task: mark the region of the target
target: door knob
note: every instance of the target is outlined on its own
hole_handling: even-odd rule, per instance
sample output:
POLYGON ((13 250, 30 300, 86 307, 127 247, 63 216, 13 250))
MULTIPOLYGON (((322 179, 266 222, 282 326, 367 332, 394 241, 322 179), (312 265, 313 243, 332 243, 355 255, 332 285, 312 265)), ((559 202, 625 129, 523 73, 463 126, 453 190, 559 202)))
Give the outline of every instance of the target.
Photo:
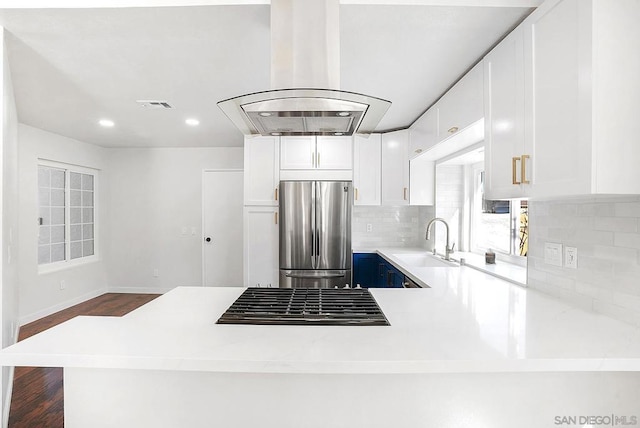
POLYGON ((210 241, 211 243, 212 238, 210 237, 206 237, 205 240, 205 242, 209 243, 210 241))

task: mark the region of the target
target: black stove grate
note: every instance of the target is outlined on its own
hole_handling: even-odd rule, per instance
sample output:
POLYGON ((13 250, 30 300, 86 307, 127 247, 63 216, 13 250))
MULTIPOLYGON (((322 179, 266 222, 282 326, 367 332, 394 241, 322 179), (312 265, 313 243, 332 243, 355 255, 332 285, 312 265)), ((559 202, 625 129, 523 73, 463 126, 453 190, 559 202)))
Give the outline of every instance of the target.
POLYGON ((320 289, 286 288, 248 288, 227 310, 216 323, 221 324, 250 324, 273 325, 329 325, 386 326, 390 325, 388 321, 368 289, 320 289))

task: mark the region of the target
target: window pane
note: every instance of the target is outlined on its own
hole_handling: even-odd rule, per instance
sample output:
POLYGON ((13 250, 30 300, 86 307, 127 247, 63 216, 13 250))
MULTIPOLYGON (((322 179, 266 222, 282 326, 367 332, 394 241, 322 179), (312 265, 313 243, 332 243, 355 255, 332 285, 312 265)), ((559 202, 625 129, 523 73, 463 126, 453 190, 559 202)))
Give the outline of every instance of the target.
POLYGON ((51 193, 49 188, 41 188, 40 187, 38 196, 39 204, 40 207, 45 207, 50 206, 51 202, 50 195, 51 193))
POLYGON ((70 240, 73 241, 78 241, 82 240, 82 226, 80 225, 71 225, 70 228, 70 240))
POLYGON ((47 225, 51 224, 51 219, 50 208, 48 207, 40 207, 39 211, 39 215, 42 220, 41 224, 43 225, 47 225))
POLYGON ((51 206, 60 207, 64 207, 65 205, 65 196, 64 189, 52 189, 51 192, 51 206))
POLYGON ((65 172, 64 170, 56 169, 51 169, 51 188, 56 189, 64 189, 65 187, 65 172))
POLYGON ((85 223, 93 223, 94 219, 93 212, 93 208, 83 208, 82 211, 82 222, 85 223))
POLYGON ((65 235, 65 226, 63 225, 61 226, 54 226, 50 228, 51 232, 51 243, 53 244, 60 243, 64 243, 65 235))
POLYGON ((38 243, 39 245, 43 245, 51 243, 50 242, 50 227, 46 226, 40 226, 39 228, 38 243))
POLYGON ((48 245, 38 246, 38 264, 43 264, 50 263, 51 258, 50 257, 50 248, 52 248, 48 245))
POLYGON ((71 190, 70 193, 70 206, 75 207, 79 207, 81 206, 81 202, 82 192, 78 190, 71 190))
POLYGON ((94 254, 94 243, 93 239, 88 241, 83 241, 83 255, 84 257, 89 256, 94 254))
POLYGON ((51 224, 54 225, 64 225, 65 223, 65 208, 51 208, 51 224))
POLYGON ((65 245, 66 244, 62 243, 60 244, 56 244, 51 246, 51 261, 53 262, 64 261, 65 259, 65 245))
POLYGON ((40 166, 38 169, 38 183, 39 187, 49 188, 51 187, 50 176, 50 170, 49 168, 40 166))
POLYGON ((85 207, 92 207, 93 205, 93 192, 89 191, 83 191, 82 194, 82 206, 85 207))
POLYGON ((480 215, 477 231, 477 237, 483 248, 490 248, 505 253, 510 253, 511 219, 508 201, 485 201, 485 208, 480 215), (501 202, 506 202, 506 205, 501 202))
POLYGON ((82 190, 94 191, 94 178, 92 175, 86 174, 82 174, 82 190))
POLYGON ((81 219, 81 208, 71 208, 70 211, 70 224, 78 224, 82 222, 81 219))
POLYGON ((83 239, 85 240, 89 239, 93 239, 93 224, 86 224, 82 226, 83 230, 83 239))
POLYGON ((528 202, 523 200, 520 204, 519 221, 519 225, 516 249, 520 256, 527 256, 528 250, 528 202))
POLYGON ((82 174, 71 172, 70 175, 70 189, 75 190, 81 190, 82 186, 81 185, 81 178, 82 174))
POLYGON ((70 259, 74 259, 82 257, 82 241, 77 241, 79 242, 71 242, 70 245, 70 259))

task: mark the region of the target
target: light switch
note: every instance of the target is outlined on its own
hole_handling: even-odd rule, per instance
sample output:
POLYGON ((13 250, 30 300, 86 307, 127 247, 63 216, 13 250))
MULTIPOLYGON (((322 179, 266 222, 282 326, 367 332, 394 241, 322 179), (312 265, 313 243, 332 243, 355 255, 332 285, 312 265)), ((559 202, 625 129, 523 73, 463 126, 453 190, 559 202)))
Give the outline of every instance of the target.
POLYGON ((577 248, 575 247, 565 247, 564 259, 565 267, 575 269, 577 269, 577 248))
POLYGON ((555 266, 562 267, 563 265, 563 245, 559 243, 545 243, 544 252, 544 259, 547 264, 555 266))

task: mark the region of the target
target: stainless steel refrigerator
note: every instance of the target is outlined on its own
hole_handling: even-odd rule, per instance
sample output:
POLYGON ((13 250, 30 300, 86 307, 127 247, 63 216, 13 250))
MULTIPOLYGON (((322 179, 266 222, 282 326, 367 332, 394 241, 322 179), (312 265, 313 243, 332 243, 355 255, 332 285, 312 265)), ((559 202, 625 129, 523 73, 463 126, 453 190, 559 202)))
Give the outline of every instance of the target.
POLYGON ((295 288, 324 288, 343 287, 351 281, 351 221, 352 189, 351 182, 345 181, 280 181, 280 281, 280 287, 295 288))

